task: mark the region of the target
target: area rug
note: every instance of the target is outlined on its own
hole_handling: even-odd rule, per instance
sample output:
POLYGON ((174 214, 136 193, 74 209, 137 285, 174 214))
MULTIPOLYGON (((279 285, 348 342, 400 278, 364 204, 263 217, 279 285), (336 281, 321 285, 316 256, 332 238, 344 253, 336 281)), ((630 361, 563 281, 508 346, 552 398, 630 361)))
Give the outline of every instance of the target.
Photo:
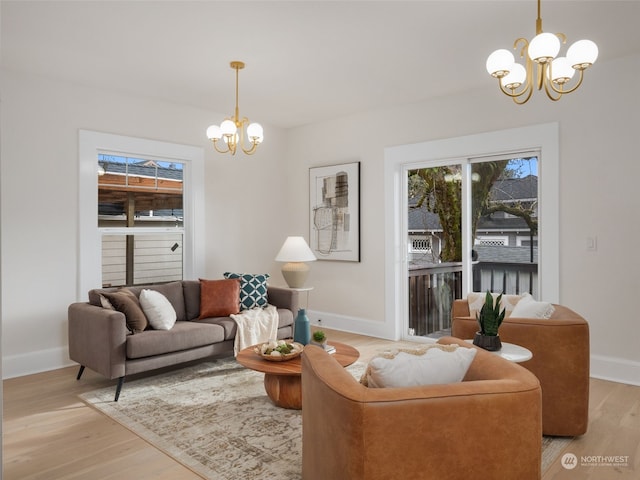
MULTIPOLYGON (((113 401, 115 386, 81 394, 82 400, 94 407, 206 479, 224 480, 278 478, 292 480, 301 478, 302 422, 301 411, 276 408, 266 396, 263 383, 263 374, 244 368, 232 358, 197 364, 173 371, 135 380, 125 383, 118 403, 113 401)), ((542 470, 546 470, 559 455, 571 439, 544 438, 543 445, 542 470)), ((363 373, 366 364, 358 362, 347 368, 357 379, 363 373)))

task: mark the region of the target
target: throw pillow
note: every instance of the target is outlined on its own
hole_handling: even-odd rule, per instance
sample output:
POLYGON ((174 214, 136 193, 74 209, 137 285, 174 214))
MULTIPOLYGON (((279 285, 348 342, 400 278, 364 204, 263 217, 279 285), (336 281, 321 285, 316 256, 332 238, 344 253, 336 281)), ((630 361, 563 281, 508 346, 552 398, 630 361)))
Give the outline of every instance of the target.
POLYGON ((370 388, 394 388, 424 385, 453 383, 462 381, 476 353, 476 349, 461 347, 457 345, 443 345, 437 344, 419 351, 400 351, 396 354, 391 356, 380 355, 373 358, 370 362, 361 382, 370 388))
POLYGON ((145 330, 148 325, 148 321, 142 309, 136 296, 130 291, 124 288, 115 292, 103 293, 116 310, 124 314, 126 319, 127 326, 132 332, 137 333, 145 330))
POLYGON ((100 304, 102 307, 110 310, 115 310, 115 309, 108 299, 102 294, 99 295, 100 304))
POLYGON ((157 291, 147 289, 143 289, 140 294, 139 301, 142 308, 152 328, 158 330, 170 330, 175 324, 177 317, 176 311, 166 296, 157 291))
MULTIPOLYGON (((467 295, 467 299, 469 306, 470 316, 476 319, 476 314, 480 312, 484 303, 486 297, 486 293, 471 292, 467 295)), ((514 308, 521 298, 519 295, 511 295, 507 294, 502 296, 501 303, 501 310, 505 309, 505 318, 509 318, 512 314, 514 308)), ((492 297, 493 295, 494 302, 500 294, 491 292, 492 297)))
POLYGON ((530 318, 549 319, 555 310, 554 306, 550 303, 546 302, 536 301, 529 293, 525 293, 521 297, 511 314, 511 318, 530 318))
POLYGON ((200 319, 212 317, 222 317, 239 313, 240 309, 240 279, 235 279, 213 280, 208 280, 200 279, 200 286, 201 290, 200 299, 200 312, 199 317, 200 319))
POLYGON ((267 280, 270 276, 267 274, 241 274, 229 272, 225 272, 223 276, 227 279, 240 278, 240 309, 243 310, 251 309, 257 307, 264 307, 268 304, 267 295, 267 280))

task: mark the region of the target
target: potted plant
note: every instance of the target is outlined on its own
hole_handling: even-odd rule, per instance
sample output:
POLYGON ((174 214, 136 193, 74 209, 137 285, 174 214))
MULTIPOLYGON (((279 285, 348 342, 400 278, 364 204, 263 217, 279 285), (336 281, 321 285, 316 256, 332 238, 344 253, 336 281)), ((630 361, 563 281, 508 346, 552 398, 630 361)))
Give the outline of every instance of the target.
POLYGON ((321 330, 317 330, 313 333, 311 343, 320 347, 324 348, 326 347, 327 339, 325 333, 321 330))
POLYGON ((480 329, 474 336, 473 344, 489 351, 497 351, 501 349, 501 341, 498 332, 500 326, 505 316, 505 310, 500 311, 500 302, 503 294, 498 295, 494 305, 493 297, 489 291, 487 291, 484 304, 480 312, 475 315, 478 322, 480 329))

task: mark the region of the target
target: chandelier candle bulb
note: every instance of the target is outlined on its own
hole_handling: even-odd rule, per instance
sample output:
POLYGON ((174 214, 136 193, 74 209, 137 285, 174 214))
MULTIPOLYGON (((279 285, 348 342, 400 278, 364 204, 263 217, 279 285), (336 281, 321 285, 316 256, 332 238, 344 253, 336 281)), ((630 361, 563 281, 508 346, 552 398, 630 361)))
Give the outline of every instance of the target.
POLYGON ((537 63, 545 63, 555 58, 560 50, 560 39, 555 35, 551 33, 542 33, 535 36, 531 41, 528 48, 528 54, 531 59, 537 63))
POLYGON ((515 61, 513 54, 508 50, 504 49, 500 49, 493 52, 487 59, 486 66, 488 73, 493 76, 499 78, 503 77, 509 73, 515 61))
POLYGON ((598 56, 598 47, 593 41, 584 39, 576 42, 570 46, 567 52, 567 60, 574 69, 585 69, 592 65, 596 60, 598 56))
POLYGON ((560 85, 566 83, 572 79, 575 73, 575 69, 571 65, 566 57, 558 57, 551 62, 551 67, 547 72, 552 81, 560 85))
POLYGON ((504 87, 512 90, 517 88, 521 86, 526 80, 526 76, 527 76, 525 68, 520 64, 514 63, 511 68, 511 72, 509 74, 502 78, 501 82, 504 87))

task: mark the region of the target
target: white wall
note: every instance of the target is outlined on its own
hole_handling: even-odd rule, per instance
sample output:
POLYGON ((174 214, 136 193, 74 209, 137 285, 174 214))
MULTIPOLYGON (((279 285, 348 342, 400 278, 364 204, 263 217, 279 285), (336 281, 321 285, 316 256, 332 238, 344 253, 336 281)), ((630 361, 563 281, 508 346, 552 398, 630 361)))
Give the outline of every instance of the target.
MULTIPOLYGON (((324 324, 342 329, 376 334, 387 331, 382 324, 396 321, 385 317, 385 283, 384 256, 385 251, 383 169, 385 147, 552 122, 560 123, 560 301, 583 315, 590 322, 592 362, 592 375, 640 384, 640 351, 635 296, 640 289, 640 258, 637 247, 640 231, 637 220, 640 198, 636 193, 640 172, 636 138, 640 125, 640 96, 630 92, 630 81, 640 75, 640 56, 602 62, 587 72, 585 81, 578 91, 555 103, 539 92, 525 106, 517 106, 501 93, 489 79, 489 88, 387 110, 368 113, 299 128, 291 132, 288 139, 289 169, 294 177, 304 178, 309 167, 361 160, 362 263, 314 262, 309 282, 315 286, 310 299, 311 320, 321 317, 324 324), (586 237, 597 237, 597 252, 586 251, 586 237)), ((294 228, 308 232, 307 204, 298 204, 292 211, 294 228)), ((294 183, 293 197, 305 198, 306 183, 294 183)))
POLYGON ((560 125, 560 301, 584 315, 591 324, 593 375, 635 382, 640 378, 640 357, 634 295, 640 290, 637 213, 640 201, 635 193, 640 172, 635 139, 639 127, 640 97, 629 92, 630 81, 640 75, 640 56, 596 64, 579 91, 554 104, 539 94, 524 106, 515 106, 494 87, 392 109, 362 114, 287 131, 265 128, 267 140, 255 157, 215 155, 201 132, 224 115, 146 98, 133 97, 3 70, 1 176, 2 307, 4 376, 9 377, 58 367, 66 363, 66 307, 76 299, 78 187, 78 128, 204 146, 206 170, 206 276, 217 279, 224 270, 267 271, 273 275, 273 283, 282 284, 278 266, 272 260, 287 235, 300 234, 308 238, 308 167, 361 160, 361 211, 362 263, 320 262, 312 263, 310 309, 333 327, 373 334, 384 332, 385 304, 383 159, 385 147, 558 121, 560 125), (598 251, 586 252, 585 237, 598 236, 598 251))
POLYGON ((41 77, 2 70, 3 99, 1 115, 2 143, 0 150, 2 272, 2 337, 3 373, 6 378, 59 367, 69 363, 67 352, 67 306, 76 299, 78 217, 78 129, 85 129, 205 147, 206 276, 219 279, 225 270, 245 270, 280 274, 273 260, 287 233, 284 228, 286 215, 271 216, 287 207, 286 192, 281 189, 284 151, 282 130, 265 127, 266 142, 254 156, 224 156, 214 152, 203 132, 209 124, 221 121, 225 115, 145 98, 124 96, 114 92, 93 89, 41 77))

